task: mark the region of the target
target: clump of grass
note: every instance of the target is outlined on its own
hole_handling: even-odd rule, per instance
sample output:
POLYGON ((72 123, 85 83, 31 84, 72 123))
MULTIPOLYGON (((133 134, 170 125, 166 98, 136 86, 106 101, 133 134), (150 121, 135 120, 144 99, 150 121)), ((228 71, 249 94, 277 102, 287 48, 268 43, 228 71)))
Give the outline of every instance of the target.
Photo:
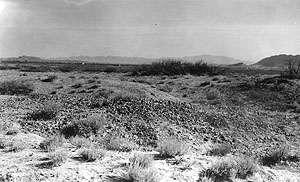
POLYGON ((129 159, 130 163, 130 165, 135 166, 141 167, 142 168, 146 168, 150 167, 153 161, 154 160, 152 155, 141 154, 139 153, 135 153, 133 157, 129 159))
POLYGON ((105 154, 104 150, 97 148, 96 148, 92 146, 93 147, 85 148, 81 149, 79 152, 80 157, 85 161, 90 162, 95 161, 95 160, 103 158, 105 155, 105 154))
POLYGON ((69 142, 73 145, 77 147, 76 148, 88 147, 91 146, 91 141, 88 139, 84 137, 78 136, 74 136, 76 137, 69 138, 69 142))
POLYGON ((262 157, 261 160, 262 164, 265 165, 269 166, 276 165, 278 163, 286 161, 292 161, 296 162, 299 161, 299 157, 294 155, 291 155, 291 151, 290 147, 286 146, 281 146, 283 147, 275 148, 271 149, 269 153, 262 157))
POLYGON ((210 155, 217 156, 225 156, 225 155, 230 153, 231 151, 231 146, 227 144, 215 144, 209 152, 210 155))
POLYGON ((8 135, 15 135, 19 133, 20 131, 20 127, 16 124, 14 124, 12 125, 5 130, 6 131, 5 134, 8 135))
POLYGON ((8 145, 7 148, 8 146, 8 151, 13 152, 19 152, 25 149, 26 148, 26 144, 24 142, 20 141, 11 141, 11 143, 10 141, 8 145))
POLYGON ((33 85, 30 83, 26 81, 22 80, 11 80, 9 81, 5 81, 0 83, 0 94, 7 95, 27 95, 33 91, 34 89, 33 85))
POLYGON ((118 136, 113 136, 115 137, 110 137, 106 138, 99 142, 108 150, 112 150, 126 152, 132 151, 133 149, 137 148, 137 145, 124 138, 122 138, 118 136))
POLYGON ((50 102, 46 102, 38 109, 29 114, 29 119, 36 120, 48 120, 55 119, 59 113, 61 109, 61 105, 56 103, 50 102))
POLYGON ((62 146, 65 142, 65 138, 61 135, 55 135, 55 136, 49 139, 45 139, 44 141, 40 143, 40 147, 41 149, 49 152, 50 151, 54 151, 58 148, 62 146))
POLYGON ((211 89, 210 91, 206 93, 206 96, 207 100, 212 100, 219 99, 221 97, 221 93, 216 89, 211 89))
POLYGON ((106 124, 107 124, 107 120, 105 116, 101 114, 97 114, 92 115, 87 117, 87 118, 75 121, 68 125, 62 129, 61 133, 67 138, 78 135, 81 136, 87 137, 91 135, 92 134, 96 134, 100 131, 99 130, 103 129, 106 124))
POLYGON ((150 168, 153 162, 153 157, 149 155, 141 154, 135 154, 134 157, 129 159, 130 162, 128 166, 128 170, 126 176, 125 175, 125 180, 129 182, 136 182, 134 181, 143 182, 158 182, 158 176, 156 172, 152 169, 150 168))
POLYGON ((157 172, 149 168, 145 169, 140 167, 132 167, 128 169, 127 176, 125 177, 127 182, 157 182, 159 181, 157 172))
POLYGON ((214 164, 209 168, 204 171, 200 172, 199 175, 200 180, 205 179, 210 180, 215 182, 224 181, 232 181, 232 179, 236 178, 245 179, 250 176, 257 172, 257 165, 253 159, 245 156, 241 157, 231 158, 228 158, 222 159, 214 164))
POLYGON ((67 160, 69 154, 68 153, 65 149, 61 148, 58 148, 52 152, 48 154, 48 158, 49 158, 51 162, 53 167, 55 167, 59 166, 67 160))
POLYGON ((241 179, 245 179, 249 176, 253 175, 253 173, 257 172, 257 165, 253 158, 248 157, 246 156, 242 156, 244 157, 239 157, 235 159, 235 163, 236 177, 241 179))
POLYGON ((160 157, 165 158, 171 158, 177 156, 181 156, 187 153, 188 151, 188 147, 184 142, 173 139, 168 139, 163 141, 158 144, 158 148, 157 149, 160 154, 159 155, 160 157))

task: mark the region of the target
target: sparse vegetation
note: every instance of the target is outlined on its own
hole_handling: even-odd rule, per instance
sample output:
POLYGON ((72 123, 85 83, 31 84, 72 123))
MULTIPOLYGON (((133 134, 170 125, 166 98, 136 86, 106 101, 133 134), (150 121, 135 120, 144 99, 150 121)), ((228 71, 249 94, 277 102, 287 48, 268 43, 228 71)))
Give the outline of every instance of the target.
POLYGON ((177 156, 181 156, 187 153, 188 151, 188 146, 184 142, 176 140, 177 139, 166 139, 168 140, 164 140, 158 144, 158 148, 157 149, 159 153, 160 157, 165 158, 171 158, 177 156))
POLYGON ((53 102, 45 102, 41 107, 29 114, 28 118, 34 120, 48 120, 55 119, 60 111, 61 109, 61 105, 58 104, 53 102))
POLYGON ((9 81, 4 81, 0 83, 0 94, 5 95, 27 95, 33 91, 34 89, 33 85, 27 81, 23 80, 11 80, 9 81))

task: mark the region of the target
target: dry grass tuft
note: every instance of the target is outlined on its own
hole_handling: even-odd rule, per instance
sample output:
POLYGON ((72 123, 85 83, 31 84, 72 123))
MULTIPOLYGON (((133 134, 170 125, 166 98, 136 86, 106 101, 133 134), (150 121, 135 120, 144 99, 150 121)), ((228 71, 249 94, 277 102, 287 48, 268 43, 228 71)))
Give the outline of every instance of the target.
POLYGON ((181 156, 187 153, 189 149, 189 148, 184 142, 173 139, 167 139, 169 140, 165 140, 159 143, 158 146, 157 150, 158 150, 160 157, 165 158, 169 158, 177 156, 181 156))
POLYGON ((55 167, 59 166, 67 160, 69 154, 68 153, 65 149, 61 148, 55 148, 57 149, 52 152, 48 154, 48 157, 52 163, 52 166, 55 167))
POLYGON ((115 137, 110 137, 102 140, 101 142, 100 140, 100 144, 104 146, 107 150, 113 150, 117 151, 128 152, 133 150, 137 148, 137 145, 135 143, 131 142, 128 140, 124 138, 122 138, 118 136, 113 136, 115 137))
POLYGON ((49 139, 44 140, 41 144, 40 142, 40 147, 41 149, 49 152, 50 151, 54 151, 58 148, 62 146, 65 142, 65 138, 61 135, 55 135, 55 136, 49 139))
POLYGON ((209 180, 214 182, 225 181, 231 181, 235 178, 245 179, 253 174, 258 171, 257 165, 255 161, 253 159, 246 156, 241 157, 229 158, 222 159, 214 164, 209 168, 199 173, 199 181, 205 181, 205 180, 209 181, 209 180))
POLYGON ((150 168, 152 164, 153 160, 153 157, 149 155, 141 154, 135 154, 133 158, 130 159, 130 164, 129 164, 127 173, 125 177, 125 181, 130 182, 158 182, 158 176, 157 172, 150 168))
POLYGON ((214 144, 212 148, 208 153, 209 155, 218 156, 225 156, 225 155, 230 153, 231 151, 231 146, 227 144, 215 144, 215 146, 214 144))
POLYGON ((81 158, 85 161, 90 162, 95 161, 95 160, 103 158, 105 155, 105 151, 101 149, 93 147, 88 147, 90 148, 84 148, 79 151, 79 154, 81 158))
POLYGON ((90 145, 92 144, 90 140, 84 137, 83 137, 76 135, 75 137, 69 138, 69 142, 73 145, 77 147, 75 148, 80 148, 92 146, 90 145))

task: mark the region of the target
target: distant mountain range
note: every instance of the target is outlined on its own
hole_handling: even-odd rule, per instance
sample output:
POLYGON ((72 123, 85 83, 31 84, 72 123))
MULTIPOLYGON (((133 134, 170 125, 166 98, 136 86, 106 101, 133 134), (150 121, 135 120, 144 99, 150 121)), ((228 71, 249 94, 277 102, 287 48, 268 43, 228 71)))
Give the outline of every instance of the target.
POLYGON ((253 66, 270 67, 286 67, 291 60, 293 63, 294 64, 299 64, 300 62, 300 55, 288 55, 282 54, 280 55, 276 55, 269 57, 263 59, 253 65, 253 66))
MULTIPOLYGON (((46 58, 42 58, 30 56, 19 56, 21 57, 6 58, 2 58, 2 60, 9 61, 20 61, 25 62, 25 61, 29 62, 33 61, 34 62, 77 62, 98 63, 120 64, 150 64, 153 62, 158 60, 169 59, 169 58, 152 58, 136 57, 132 57, 110 56, 97 56, 93 57, 87 56, 78 56, 66 57, 46 58)), ((234 64, 242 62, 243 61, 239 60, 233 58, 221 56, 205 55, 201 55, 199 56, 175 57, 172 57, 171 59, 175 58, 183 61, 192 62, 202 61, 211 64, 223 65, 234 64)))

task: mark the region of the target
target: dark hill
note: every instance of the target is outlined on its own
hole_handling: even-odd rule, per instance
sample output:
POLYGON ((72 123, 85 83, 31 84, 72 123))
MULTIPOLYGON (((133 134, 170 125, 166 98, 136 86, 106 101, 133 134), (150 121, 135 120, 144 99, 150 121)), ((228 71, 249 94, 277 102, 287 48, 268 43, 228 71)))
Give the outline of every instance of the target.
POLYGON ((265 58, 254 64, 255 65, 266 67, 286 67, 291 59, 295 65, 300 63, 300 55, 287 55, 283 54, 281 55, 277 55, 265 58))

